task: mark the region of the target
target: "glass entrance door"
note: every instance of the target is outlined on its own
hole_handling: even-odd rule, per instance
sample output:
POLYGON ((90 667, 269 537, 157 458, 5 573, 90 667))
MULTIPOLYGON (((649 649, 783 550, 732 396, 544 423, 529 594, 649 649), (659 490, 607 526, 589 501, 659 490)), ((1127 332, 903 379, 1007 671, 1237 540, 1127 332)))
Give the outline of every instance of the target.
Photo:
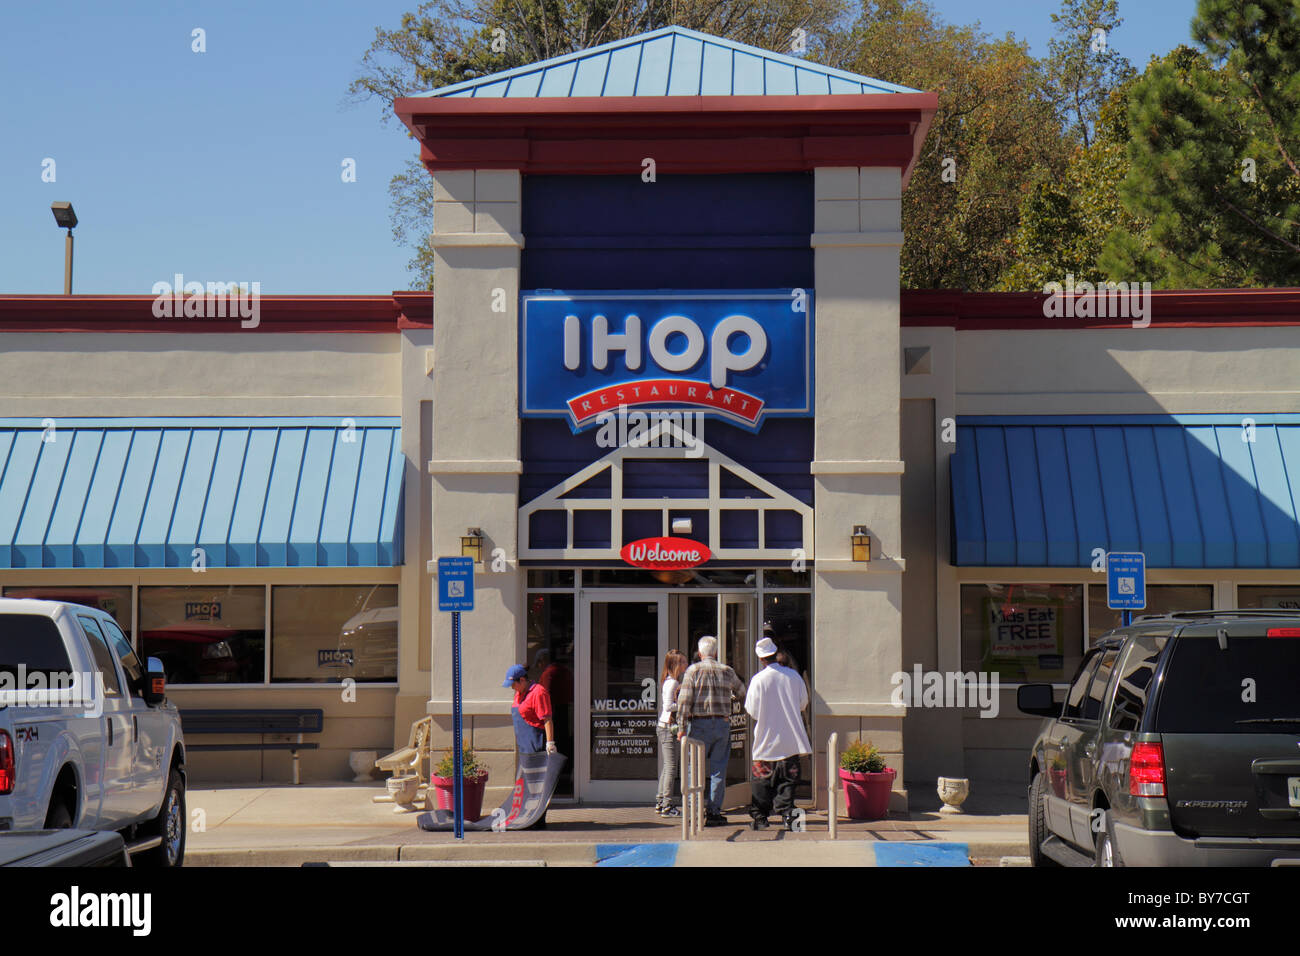
MULTIPOLYGON (((749 595, 721 594, 718 604, 720 647, 722 663, 729 664, 747 687, 758 669, 754 651, 758 628, 754 624, 756 600, 749 595)), ((750 776, 750 756, 751 721, 741 704, 733 703, 724 806, 733 808, 751 803, 750 776)))
POLYGON ((615 592, 582 595, 581 610, 584 635, 578 658, 576 752, 581 797, 594 801, 621 801, 653 803, 658 779, 658 746, 656 727, 659 708, 659 673, 667 647, 668 622, 667 595, 654 592, 615 592))

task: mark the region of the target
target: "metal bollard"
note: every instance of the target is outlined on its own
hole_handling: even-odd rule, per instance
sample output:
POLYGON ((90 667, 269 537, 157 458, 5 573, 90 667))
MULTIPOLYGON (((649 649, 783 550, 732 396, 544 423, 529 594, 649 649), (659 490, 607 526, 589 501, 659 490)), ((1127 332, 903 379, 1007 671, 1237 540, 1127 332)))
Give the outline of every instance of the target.
POLYGON ((705 779, 704 775, 705 759, 705 749, 703 744, 688 737, 681 740, 680 759, 681 788, 683 801, 682 826, 682 841, 688 840, 703 828, 705 779))

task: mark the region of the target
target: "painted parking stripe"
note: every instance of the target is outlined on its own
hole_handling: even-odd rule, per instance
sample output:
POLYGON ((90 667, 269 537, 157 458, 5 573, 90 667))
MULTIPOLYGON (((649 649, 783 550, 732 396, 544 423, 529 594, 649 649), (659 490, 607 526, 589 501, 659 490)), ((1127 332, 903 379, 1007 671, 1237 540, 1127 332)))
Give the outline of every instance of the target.
POLYGON ((962 867, 971 865, 967 844, 943 842, 929 843, 905 842, 878 842, 873 845, 877 867, 962 867))
POLYGON ((596 848, 597 867, 671 867, 675 865, 677 853, 677 843, 652 843, 650 844, 598 844, 596 848))

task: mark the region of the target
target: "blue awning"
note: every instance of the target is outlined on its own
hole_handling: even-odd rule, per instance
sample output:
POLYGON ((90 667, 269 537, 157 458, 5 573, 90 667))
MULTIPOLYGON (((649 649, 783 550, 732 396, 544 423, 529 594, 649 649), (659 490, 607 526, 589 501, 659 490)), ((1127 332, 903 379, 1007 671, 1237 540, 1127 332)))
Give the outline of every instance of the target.
POLYGON ((194 549, 202 547, 207 567, 376 567, 402 564, 402 492, 404 464, 398 418, 349 418, 0 419, 0 568, 139 568, 192 567, 194 549))
POLYGON ((953 564, 961 566, 1090 567, 1094 549, 1145 552, 1148 567, 1193 568, 1300 568, 1300 416, 1193 416, 1140 416, 968 417, 957 420, 957 449, 951 460, 953 537, 953 564))

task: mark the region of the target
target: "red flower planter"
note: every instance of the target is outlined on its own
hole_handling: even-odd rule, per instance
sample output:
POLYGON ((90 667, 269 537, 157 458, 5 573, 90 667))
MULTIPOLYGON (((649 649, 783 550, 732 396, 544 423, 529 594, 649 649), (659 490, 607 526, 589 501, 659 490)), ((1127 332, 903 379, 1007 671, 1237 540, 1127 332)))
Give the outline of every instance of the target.
MULTIPOLYGON (((464 803, 464 820, 471 822, 480 819, 483 798, 488 775, 484 773, 477 777, 468 777, 463 780, 462 795, 464 803)), ((454 812, 455 790, 455 777, 446 778, 434 776, 432 780, 437 796, 437 808, 454 812)))
POLYGON ((897 771, 887 767, 884 771, 860 773, 839 769, 839 775, 842 783, 847 815, 850 819, 861 820, 871 820, 882 819, 887 815, 890 796, 897 771))

